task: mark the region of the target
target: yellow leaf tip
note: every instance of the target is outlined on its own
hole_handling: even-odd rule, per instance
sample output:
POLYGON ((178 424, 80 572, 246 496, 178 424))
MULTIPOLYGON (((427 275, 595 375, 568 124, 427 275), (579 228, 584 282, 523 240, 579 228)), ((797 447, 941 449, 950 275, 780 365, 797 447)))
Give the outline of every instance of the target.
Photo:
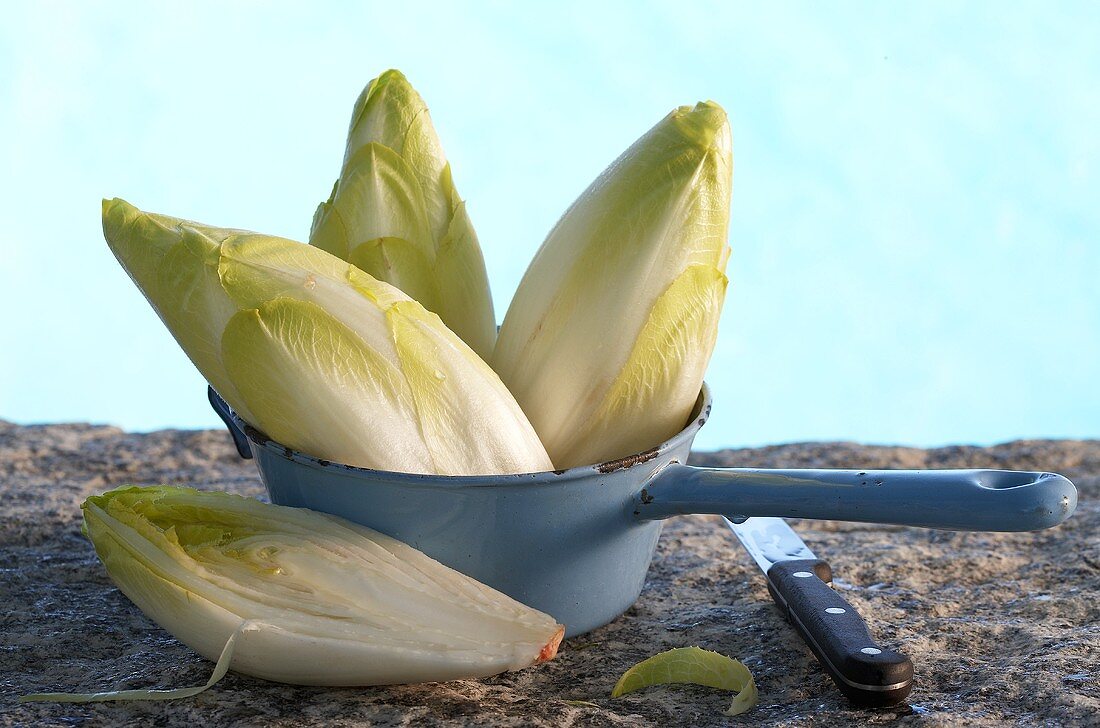
POLYGON ((702 148, 720 148, 724 150, 730 146, 730 134, 728 117, 722 106, 710 100, 696 103, 694 107, 684 106, 677 108, 670 116, 677 130, 687 139, 698 144, 702 148))

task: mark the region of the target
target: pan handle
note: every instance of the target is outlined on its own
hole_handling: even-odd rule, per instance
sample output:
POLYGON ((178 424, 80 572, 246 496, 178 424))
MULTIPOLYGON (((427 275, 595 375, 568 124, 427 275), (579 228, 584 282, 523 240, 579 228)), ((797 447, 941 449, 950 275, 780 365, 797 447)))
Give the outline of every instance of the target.
POLYGON ((208 385, 208 402, 224 423, 230 434, 239 455, 243 459, 249 459, 253 457, 247 436, 238 423, 236 417, 229 406, 213 388, 208 385))
POLYGON ((992 531, 1031 531, 1053 527, 1068 518, 1077 505, 1077 490, 1069 480, 1055 473, 994 470, 840 470, 720 468, 699 468, 673 463, 657 473, 636 498, 634 513, 638 519, 655 520, 681 514, 722 514, 736 521, 756 516, 770 516, 867 522, 955 530, 992 531))

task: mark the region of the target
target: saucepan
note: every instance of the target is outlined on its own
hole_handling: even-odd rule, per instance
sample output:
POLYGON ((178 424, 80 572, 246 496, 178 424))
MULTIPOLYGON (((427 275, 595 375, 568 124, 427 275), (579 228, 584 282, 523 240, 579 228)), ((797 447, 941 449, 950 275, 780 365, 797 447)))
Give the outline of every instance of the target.
POLYGON ((401 540, 445 564, 556 618, 572 637, 602 626, 628 610, 640 593, 665 518, 682 514, 722 514, 734 520, 765 516, 829 519, 959 530, 1026 531, 1048 528, 1065 520, 1076 507, 1077 491, 1069 479, 1054 473, 993 470, 848 470, 704 468, 685 465, 693 440, 711 412, 711 394, 704 383, 690 420, 677 435, 649 450, 618 460, 560 471, 493 476, 442 476, 380 471, 334 463, 287 448, 241 420, 211 388, 209 401, 228 427, 241 458, 254 458, 272 503, 313 509, 347 518, 401 540))

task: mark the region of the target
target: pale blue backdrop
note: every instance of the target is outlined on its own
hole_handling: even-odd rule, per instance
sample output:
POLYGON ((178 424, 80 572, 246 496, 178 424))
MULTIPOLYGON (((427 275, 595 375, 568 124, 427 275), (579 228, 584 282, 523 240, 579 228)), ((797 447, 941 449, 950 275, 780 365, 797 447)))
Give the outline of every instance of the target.
POLYGON ((316 203, 328 193, 340 161, 351 103, 365 82, 389 66, 401 68, 426 97, 483 244, 500 317, 532 253, 562 210, 610 160, 672 107, 711 97, 730 111, 735 139, 731 289, 709 378, 717 411, 698 442, 703 448, 820 438, 927 445, 1039 436, 1100 437, 1100 5, 1093 3, 813 3, 757 7, 724 2, 380 3, 39 3, 8 6, 0 32, 0 239, 3 271, 0 283, 0 417, 19 422, 94 421, 136 429, 214 426, 200 378, 110 255, 99 231, 99 198, 119 195, 148 210, 303 239, 316 203))

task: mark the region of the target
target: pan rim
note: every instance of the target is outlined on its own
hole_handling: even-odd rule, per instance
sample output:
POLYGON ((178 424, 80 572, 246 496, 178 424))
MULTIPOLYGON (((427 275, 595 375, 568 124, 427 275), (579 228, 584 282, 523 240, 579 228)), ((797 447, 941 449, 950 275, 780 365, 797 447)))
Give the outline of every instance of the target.
POLYGON ((325 472, 338 473, 369 481, 384 480, 388 483, 431 488, 497 487, 510 485, 561 484, 606 475, 612 472, 640 468, 682 445, 686 441, 690 443, 709 417, 712 405, 711 388, 704 382, 685 427, 676 434, 652 448, 632 455, 597 464, 577 466, 570 469, 527 473, 484 475, 442 475, 380 470, 344 464, 309 455, 280 444, 233 413, 233 420, 252 444, 280 458, 325 472))

